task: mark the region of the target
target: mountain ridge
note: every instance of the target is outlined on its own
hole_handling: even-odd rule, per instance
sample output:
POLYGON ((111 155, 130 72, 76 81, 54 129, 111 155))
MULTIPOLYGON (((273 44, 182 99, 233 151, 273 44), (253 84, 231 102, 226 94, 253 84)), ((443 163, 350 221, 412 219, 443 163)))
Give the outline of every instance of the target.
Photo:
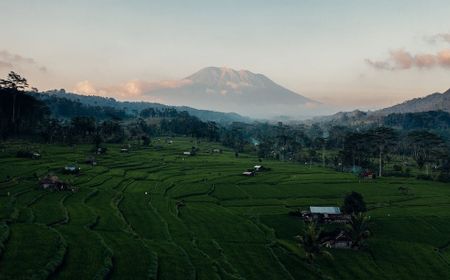
POLYGON ((160 109, 169 108, 173 108, 179 111, 185 111, 194 116, 204 121, 214 121, 220 123, 243 122, 250 122, 254 121, 250 117, 243 116, 233 112, 221 112, 209 110, 203 110, 185 106, 172 106, 164 104, 141 101, 119 101, 113 98, 93 95, 84 95, 68 92, 62 89, 58 90, 51 90, 34 94, 39 99, 44 101, 49 98, 55 97, 56 98, 63 98, 79 102, 84 105, 91 106, 100 106, 111 107, 117 109, 123 109, 128 112, 139 111, 149 108, 160 109))
POLYGON ((431 111, 440 111, 450 112, 450 89, 449 89, 442 93, 436 92, 425 96, 404 101, 404 102, 385 108, 372 112, 375 114, 385 115, 393 113, 413 113, 431 111))

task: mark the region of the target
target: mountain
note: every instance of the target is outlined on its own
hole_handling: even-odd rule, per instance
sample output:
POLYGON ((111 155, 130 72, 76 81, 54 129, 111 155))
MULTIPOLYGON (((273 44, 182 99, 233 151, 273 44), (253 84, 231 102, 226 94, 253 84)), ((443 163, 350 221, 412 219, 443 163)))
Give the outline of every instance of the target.
POLYGON ((412 99, 396 105, 383 109, 374 112, 374 114, 385 115, 396 113, 411 113, 433 111, 441 111, 450 112, 450 89, 443 93, 434 93, 424 97, 412 99))
POLYGON ((399 120, 399 116, 394 115, 408 115, 408 120, 415 118, 421 118, 424 116, 434 118, 442 114, 418 114, 421 113, 442 111, 443 112, 450 113, 450 89, 443 93, 435 93, 419 98, 415 98, 393 106, 374 111, 362 112, 364 111, 356 110, 349 112, 339 112, 332 115, 316 117, 310 120, 310 122, 316 122, 327 123, 337 125, 363 125, 373 123, 382 123, 389 115, 391 119, 399 120))
POLYGON ((207 67, 179 81, 172 83, 178 85, 163 88, 159 88, 145 92, 144 95, 148 100, 157 100, 167 104, 188 106, 197 108, 208 109, 227 112, 234 112, 255 117, 273 117, 281 113, 285 115, 306 116, 315 113, 316 108, 320 103, 296 93, 277 84, 262 74, 256 74, 246 70, 235 70, 223 67, 207 67))
POLYGON ((200 110, 185 106, 170 106, 158 103, 142 102, 130 102, 126 101, 124 102, 118 101, 113 98, 109 98, 97 96, 80 95, 78 94, 67 92, 64 90, 53 90, 34 94, 35 97, 45 102, 53 98, 66 99, 80 103, 87 106, 92 106, 109 107, 118 110, 123 110, 127 113, 132 114, 136 114, 144 109, 151 108, 157 109, 174 108, 179 111, 187 111, 190 115, 195 116, 204 121, 214 121, 220 123, 243 122, 252 122, 250 118, 242 116, 236 113, 226 113, 207 110, 200 110))

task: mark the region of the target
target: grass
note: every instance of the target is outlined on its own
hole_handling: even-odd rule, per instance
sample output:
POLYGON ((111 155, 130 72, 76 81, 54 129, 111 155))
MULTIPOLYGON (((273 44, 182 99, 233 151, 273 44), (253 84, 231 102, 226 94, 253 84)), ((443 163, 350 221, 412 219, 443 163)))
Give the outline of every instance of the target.
POLYGON ((188 138, 175 138, 173 144, 155 140, 154 146, 159 148, 133 146, 127 154, 120 153, 120 145, 108 145, 108 153, 97 157, 98 165, 93 167, 82 163, 90 154, 91 146, 79 145, 75 147, 33 144, 33 149, 41 151, 42 159, 36 160, 15 158, 15 151, 31 144, 23 143, 5 143, 5 151, 0 154, 0 279, 50 278, 55 279, 264 279, 450 279, 450 185, 411 178, 381 178, 373 182, 360 183, 353 175, 313 166, 273 161, 263 161, 271 170, 250 178, 239 175, 245 170, 260 162, 254 156, 245 155, 235 158, 234 153, 215 143, 203 142, 199 144, 188 138), (315 266, 308 264, 294 239, 305 227, 302 221, 287 214, 292 210, 305 209, 311 205, 341 205, 344 196, 352 190, 362 193, 367 203, 373 223, 369 249, 363 251, 333 250, 334 260, 320 259, 315 266), (79 188, 77 193, 44 191, 37 187, 37 177, 43 177, 50 171, 79 188), (69 163, 77 163, 81 168, 81 176, 61 174, 61 168, 69 163), (182 152, 195 145, 200 148, 199 154, 192 157, 183 156, 182 152), (408 186, 411 192, 406 195, 398 191, 398 186, 408 186), (211 148, 221 148, 224 153, 211 153, 211 148))

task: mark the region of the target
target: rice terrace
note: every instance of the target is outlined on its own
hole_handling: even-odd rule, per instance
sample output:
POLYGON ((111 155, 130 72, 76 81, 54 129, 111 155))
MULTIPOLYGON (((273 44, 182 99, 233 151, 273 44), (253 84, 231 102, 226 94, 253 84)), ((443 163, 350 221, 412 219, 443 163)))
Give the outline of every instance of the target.
POLYGON ((450 187, 446 184, 411 179, 383 178, 373 182, 361 182, 351 174, 339 173, 329 169, 267 160, 262 162, 271 169, 250 177, 240 175, 248 167, 260 163, 256 157, 243 154, 236 158, 234 153, 213 142, 198 142, 199 152, 194 156, 186 156, 182 153, 197 141, 189 138, 175 138, 169 143, 161 139, 157 146, 144 148, 132 145, 127 153, 121 153, 119 145, 108 145, 108 153, 97 158, 97 165, 84 164, 86 157, 91 151, 91 145, 62 146, 34 144, 33 149, 40 151, 41 159, 16 159, 15 152, 23 143, 5 143, 0 156, 1 249, 0 270, 2 279, 48 278, 81 279, 100 278, 127 279, 319 279, 333 275, 333 279, 354 279, 368 277, 372 279, 448 279, 450 275, 450 221, 450 187), (353 190, 364 195, 373 224, 373 236, 368 240, 370 249, 362 251, 331 249, 334 260, 320 259, 320 273, 309 265, 294 237, 302 232, 306 224, 298 217, 288 214, 291 210, 306 209, 311 205, 341 205, 344 195, 353 190), (41 177, 50 171, 77 186, 77 191, 50 191, 39 188, 35 177, 41 177), (79 163, 80 175, 66 175, 59 170, 69 163, 79 163), (409 185, 410 193, 406 195, 399 192, 398 187, 409 185), (223 153, 212 153, 213 149, 223 149, 223 153))
POLYGON ((0 280, 99 280, 126 279, 135 280, 369 280, 450 279, 450 0, 309 1, 207 0, 118 0, 36 1, 0 1, 0 25, 2 32, 0 48, 0 280))

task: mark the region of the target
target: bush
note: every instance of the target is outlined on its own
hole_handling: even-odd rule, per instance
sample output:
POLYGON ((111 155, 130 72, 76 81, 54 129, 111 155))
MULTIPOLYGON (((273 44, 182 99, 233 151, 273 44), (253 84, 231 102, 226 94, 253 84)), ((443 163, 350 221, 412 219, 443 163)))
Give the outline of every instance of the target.
POLYGON ((352 214, 356 213, 365 212, 367 211, 366 205, 363 199, 363 197, 360 193, 352 191, 350 194, 346 195, 345 199, 344 200, 344 204, 341 209, 344 213, 348 214, 352 214))

